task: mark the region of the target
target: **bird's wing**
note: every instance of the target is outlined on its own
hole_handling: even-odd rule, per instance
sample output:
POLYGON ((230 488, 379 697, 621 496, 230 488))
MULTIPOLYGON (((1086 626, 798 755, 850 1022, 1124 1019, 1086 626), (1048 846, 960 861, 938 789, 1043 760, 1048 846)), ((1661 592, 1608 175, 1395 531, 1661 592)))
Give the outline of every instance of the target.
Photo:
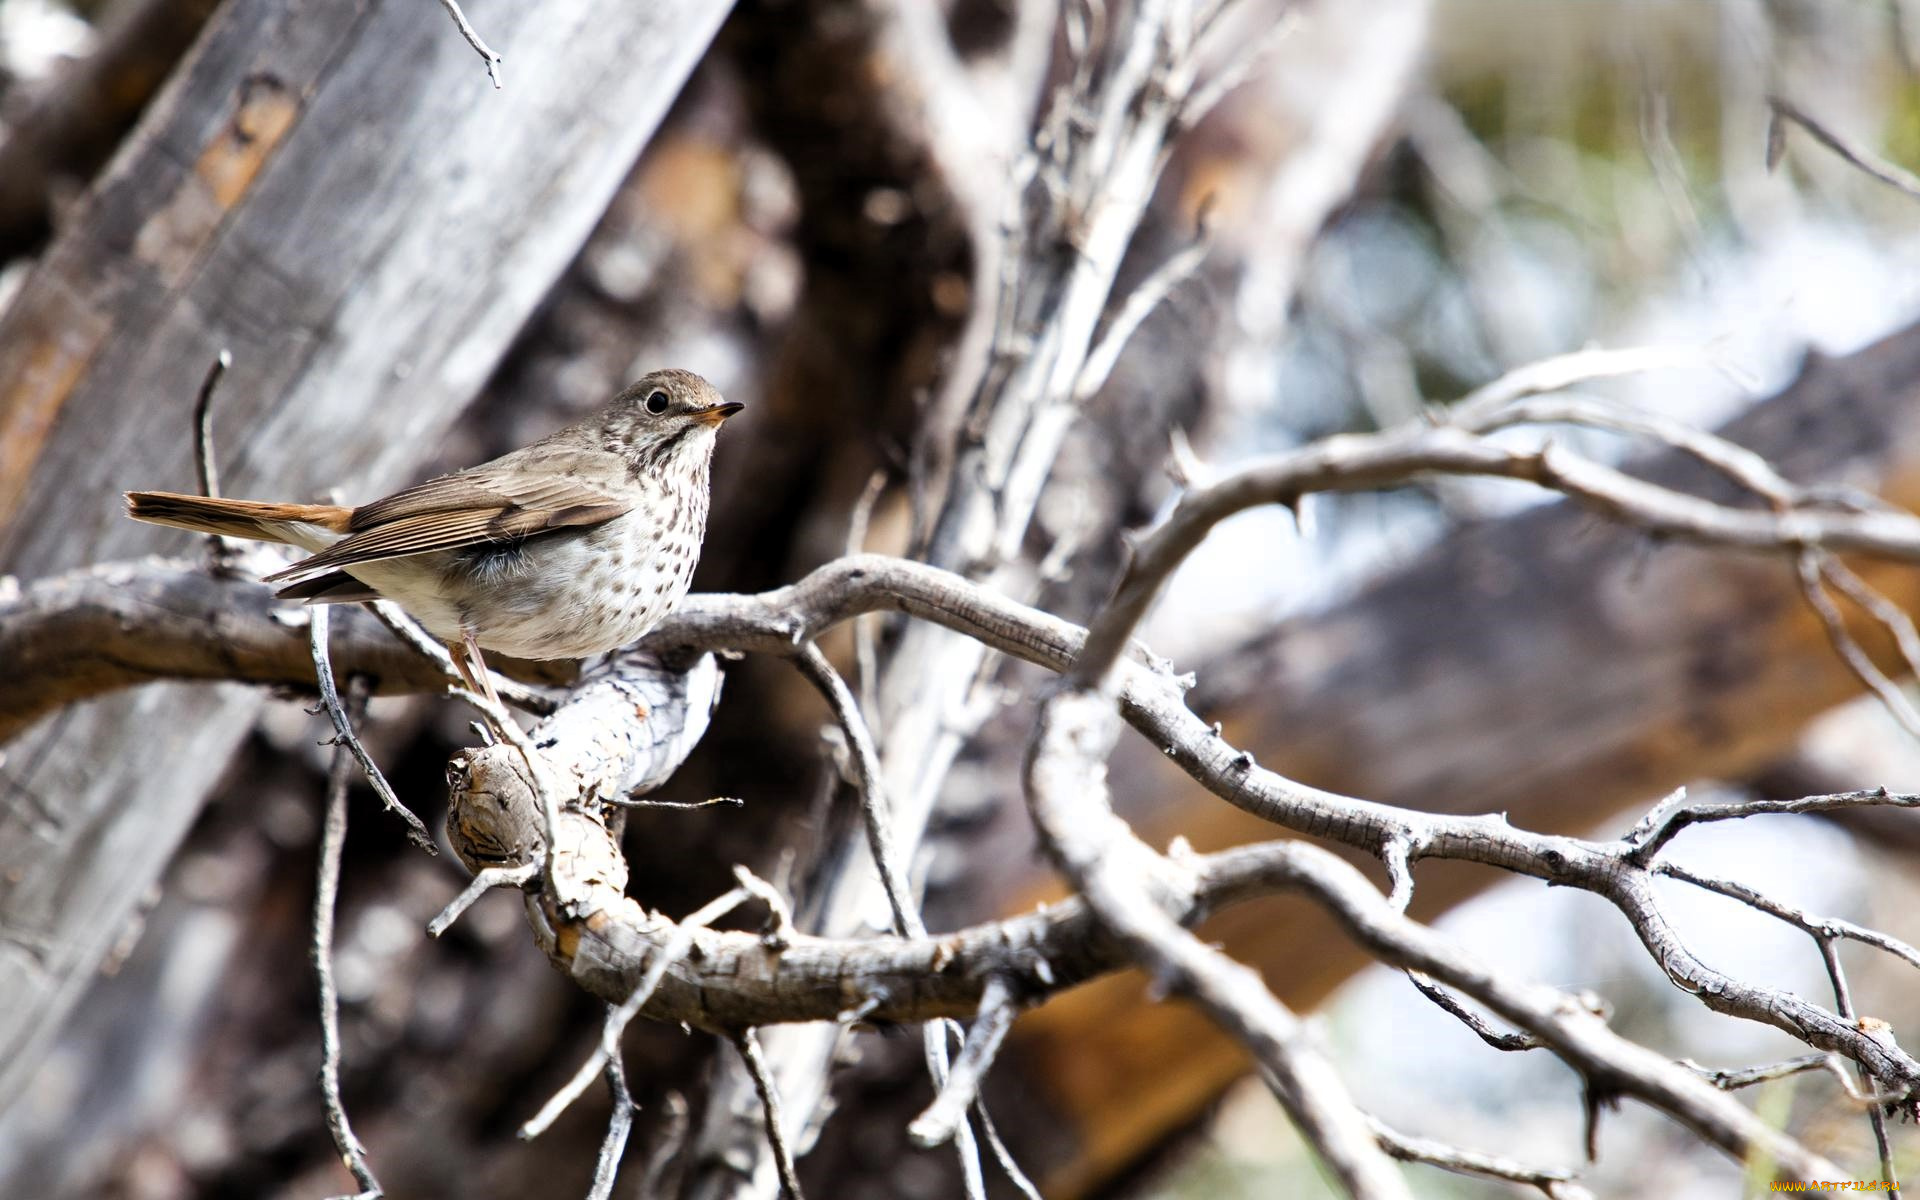
POLYGON ((554 530, 597 525, 626 514, 632 506, 600 488, 573 478, 554 476, 528 480, 523 474, 486 467, 434 479, 353 510, 348 536, 324 550, 266 578, 270 581, 302 580, 359 563, 515 540, 554 530))

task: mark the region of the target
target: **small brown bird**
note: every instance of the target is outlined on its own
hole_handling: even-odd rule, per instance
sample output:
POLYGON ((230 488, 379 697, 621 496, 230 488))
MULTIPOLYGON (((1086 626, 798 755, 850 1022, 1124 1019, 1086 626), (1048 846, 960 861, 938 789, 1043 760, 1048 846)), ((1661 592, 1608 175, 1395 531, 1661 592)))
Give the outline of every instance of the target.
POLYGON ((685 596, 702 546, 709 504, 709 469, 717 428, 744 406, 725 401, 711 384, 691 372, 672 369, 653 372, 619 393, 601 413, 491 462, 434 479, 359 507, 218 499, 162 492, 128 492, 127 512, 137 520, 201 532, 296 545, 312 555, 265 579, 285 583, 276 596, 324 605, 391 598, 453 649, 456 664, 491 697, 481 649, 534 660, 583 657, 625 646, 647 632, 685 596))

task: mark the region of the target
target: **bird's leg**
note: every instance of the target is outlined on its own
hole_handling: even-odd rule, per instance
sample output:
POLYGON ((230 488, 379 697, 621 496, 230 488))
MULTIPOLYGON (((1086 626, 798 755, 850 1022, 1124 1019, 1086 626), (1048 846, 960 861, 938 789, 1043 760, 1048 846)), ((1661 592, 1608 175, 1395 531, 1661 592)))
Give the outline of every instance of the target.
POLYGON ((470 685, 482 693, 497 707, 503 707, 491 680, 481 649, 471 631, 464 631, 461 647, 465 654, 455 654, 455 663, 460 666, 470 685))
POLYGON ((470 691, 479 693, 483 690, 475 679, 467 663, 464 643, 457 641, 448 641, 444 643, 449 654, 449 658, 463 685, 470 691))
POLYGON ((441 645, 447 648, 447 659, 453 660, 453 673, 461 678, 461 684, 469 691, 480 691, 480 684, 474 683, 474 673, 467 669, 467 647, 458 641, 442 641, 441 645))

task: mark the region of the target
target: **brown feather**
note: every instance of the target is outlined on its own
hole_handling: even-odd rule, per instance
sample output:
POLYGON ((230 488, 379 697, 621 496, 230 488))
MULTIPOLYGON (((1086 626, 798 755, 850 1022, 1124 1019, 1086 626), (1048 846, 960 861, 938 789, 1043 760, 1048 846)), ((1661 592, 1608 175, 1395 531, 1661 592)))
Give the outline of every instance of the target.
POLYGON ((275 594, 277 599, 300 600, 308 604, 327 604, 366 602, 382 599, 380 593, 361 581, 343 572, 335 571, 278 590, 275 594))
POLYGON ((358 532, 411 516, 474 509, 562 509, 582 505, 609 504, 625 483, 626 462, 612 453, 578 449, 557 458, 552 438, 478 467, 432 479, 354 509, 349 532, 358 532))
POLYGON ((503 489, 487 486, 484 472, 474 471, 435 478, 359 507, 353 513, 349 531, 356 533, 408 518, 429 514, 477 510, 498 509, 515 502, 503 489))
POLYGON ((287 540, 261 523, 302 523, 344 533, 348 528, 353 510, 335 505, 279 503, 213 498, 165 492, 128 492, 125 497, 128 515, 139 521, 194 531, 282 543, 287 540))
POLYGON ((624 515, 632 505, 570 478, 530 480, 520 489, 501 485, 496 463, 488 468, 441 477, 358 508, 351 515, 349 536, 321 552, 266 577, 268 581, 302 580, 360 563, 514 540, 564 528, 597 525, 624 515))

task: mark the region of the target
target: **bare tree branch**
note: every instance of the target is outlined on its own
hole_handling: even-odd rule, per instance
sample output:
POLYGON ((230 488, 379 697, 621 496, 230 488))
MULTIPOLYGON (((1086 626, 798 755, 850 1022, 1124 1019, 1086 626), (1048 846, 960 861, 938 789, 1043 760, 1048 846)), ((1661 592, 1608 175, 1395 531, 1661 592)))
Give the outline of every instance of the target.
MULTIPOLYGON (((1351 895, 1300 865, 1288 884, 1313 890, 1381 958, 1454 986, 1577 1066, 1597 1099, 1624 1091, 1671 1112, 1731 1154, 1761 1150, 1811 1169, 1825 1164, 1699 1094, 1708 1083, 1565 1016, 1566 997, 1546 1003, 1460 968, 1416 930, 1375 919, 1373 905, 1400 921, 1414 862, 1427 856, 1473 861, 1591 891, 1618 907, 1667 974, 1714 1009, 1775 1025, 1860 1065, 1871 1093, 1904 1099, 1920 1082, 1920 1065, 1877 1026, 1708 969, 1669 928, 1651 886, 1662 848, 1686 825, 1767 813, 1920 804, 1917 798, 1861 793, 1715 807, 1666 802, 1618 843, 1531 835, 1496 818, 1426 815, 1303 787, 1259 767, 1185 707, 1181 682, 1128 639, 1152 592, 1212 523, 1239 508, 1332 488, 1385 486, 1430 470, 1530 480, 1662 533, 1787 557, 1842 548, 1914 560, 1920 523, 1900 512, 1828 506, 1800 492, 1767 510, 1733 508, 1669 489, 1549 448, 1514 451, 1464 429, 1438 427, 1341 439, 1237 472, 1191 493, 1146 543, 1115 599, 1089 633, 933 567, 872 556, 849 557, 775 593, 694 598, 649 641, 660 649, 726 647, 805 657, 820 631, 865 611, 901 610, 1111 692, 1067 691, 1046 704, 1031 773, 1037 818, 1050 846, 1095 908, 1074 913, 1083 947, 1060 946, 1057 926, 995 927, 993 953, 957 934, 931 944, 903 918, 907 939, 792 939, 777 955, 716 941, 695 968, 645 949, 682 934, 618 894, 626 870, 591 802, 623 795, 673 769, 697 737, 718 676, 710 658, 693 656, 691 669, 624 655, 590 678, 529 739, 496 711, 511 746, 484 747, 460 761, 450 835, 475 870, 544 861, 551 887, 529 901, 537 938, 574 978, 596 994, 632 996, 634 962, 661 963, 647 1014, 725 1031, 771 1023, 838 1018, 854 993, 874 1018, 921 1020, 973 1012, 996 977, 1022 1001, 1131 959, 1155 965, 1255 1049, 1308 1136, 1356 1191, 1386 1194, 1375 1142, 1288 1012, 1244 969, 1194 941, 1176 923, 1202 903, 1204 873, 1191 862, 1164 860, 1139 844, 1106 808, 1097 769, 1112 741, 1112 705, 1193 777, 1232 803, 1288 828, 1379 854, 1395 867, 1393 897, 1351 895), (516 808, 544 815, 524 828, 502 823, 516 808), (969 954, 950 990, 929 986, 969 954), (917 989, 916 1008, 897 999, 917 989)), ((849 691, 815 669, 872 780, 874 749, 849 691)), ((1761 492, 1783 493, 1777 482, 1703 441, 1697 447, 1761 492)))
POLYGON ((1819 618, 1835 651, 1910 737, 1920 737, 1920 714, 1897 685, 1876 664, 1847 628, 1844 616, 1827 591, 1827 581, 1822 566, 1823 555, 1817 550, 1809 549, 1798 555, 1797 564, 1804 598, 1819 618))
POLYGON ((623 1061, 618 1054, 607 1056, 604 1065, 604 1075, 610 1092, 611 1108, 607 1130, 598 1152, 587 1200, 609 1200, 630 1132, 636 1108, 627 1085, 623 1061))
POLYGON ((1270 993, 1255 971, 1204 945, 1161 910, 1157 895, 1189 888, 1113 814, 1104 788, 1104 766, 1119 726, 1111 699, 1098 690, 1062 692, 1045 702, 1033 737, 1026 771, 1029 806, 1045 847, 1103 924, 1126 946, 1129 956, 1181 993, 1189 995, 1254 1054, 1263 1075, 1310 1146, 1348 1194, 1362 1198, 1411 1196, 1402 1177, 1390 1164, 1338 1077, 1297 1018, 1270 993))
MULTIPOLYGON (((685 1022, 720 1032, 781 1021, 834 1020, 850 994, 870 996, 869 1020, 908 1021, 974 1012, 995 977, 1024 999, 1037 998, 1131 961, 1134 954, 1077 900, 1029 915, 929 939, 874 938, 839 941, 796 934, 776 953, 758 935, 685 928, 645 910, 620 893, 620 874, 604 870, 605 852, 589 850, 593 841, 612 846, 606 829, 584 813, 567 812, 565 841, 577 849, 560 867, 591 870, 606 881, 579 880, 578 898, 568 909, 544 897, 530 904, 536 937, 561 969, 587 990, 611 1000, 630 997, 645 981, 656 984, 642 1011, 653 1020, 685 1022), (685 944, 693 949, 678 955, 661 951, 685 944)), ((1398 913, 1353 867, 1308 844, 1285 841, 1204 856, 1179 867, 1180 888, 1158 890, 1155 910, 1189 921, 1212 909, 1282 889, 1303 889, 1384 962, 1429 974, 1536 1037, 1594 1082, 1659 1106, 1738 1158, 1761 1149, 1785 1169, 1818 1178, 1834 1169, 1739 1106, 1700 1074, 1616 1037, 1586 1002, 1540 985, 1519 983, 1489 971, 1442 938, 1398 913)), ((1530 836, 1543 848, 1570 845, 1570 839, 1530 836)), ((1889 1057, 1901 1053, 1875 1034, 1889 1057)), ((1897 1077, 1876 1066, 1877 1079, 1897 1077)))
POLYGON ((1453 428, 1411 427, 1376 434, 1333 437, 1277 458, 1255 462, 1183 497, 1166 521, 1142 540, 1114 598, 1090 630, 1088 647, 1075 663, 1074 679, 1087 682, 1103 677, 1170 574, 1218 522, 1239 511, 1264 504, 1290 504, 1313 492, 1388 487, 1425 473, 1488 476, 1526 481, 1563 493, 1617 519, 1660 535, 1743 550, 1797 553, 1807 548, 1866 553, 1907 561, 1920 561, 1920 521, 1908 513, 1796 509, 1785 513, 1737 509, 1662 487, 1548 444, 1533 450, 1508 448, 1453 428))
POLYGON ((457 0, 441 0, 442 5, 450 15, 463 38, 476 53, 480 55, 485 63, 489 79, 496 91, 503 86, 498 67, 503 63, 503 58, 483 41, 467 19, 457 0))
MULTIPOLYGON (((340 1157, 361 1190, 353 1200, 379 1200, 385 1194, 371 1167, 364 1145, 353 1130, 340 1095, 340 1059, 339 994, 333 977, 333 937, 343 848, 347 829, 347 790, 354 757, 352 744, 344 737, 337 737, 329 771, 312 920, 311 956, 318 983, 322 1060, 319 1079, 328 1128, 340 1157)), ((365 687, 356 681, 349 688, 349 704, 358 713, 364 713, 365 687)), ((324 642, 324 622, 315 626, 318 646, 324 642)))
POLYGON ((784 1126, 778 1085, 769 1072, 754 1029, 750 1027, 737 1032, 733 1040, 761 1098, 766 1137, 773 1152, 783 1195, 790 1200, 803 1200, 792 1152, 784 1126))
POLYGON ((1393 1130, 1371 1116, 1369 1122, 1383 1150, 1400 1161, 1421 1163, 1459 1174, 1495 1179, 1535 1187, 1552 1200, 1590 1200, 1591 1192, 1577 1183, 1573 1172, 1561 1169, 1531 1167, 1505 1157, 1460 1149, 1430 1139, 1411 1137, 1393 1130))
POLYGON ((1778 161, 1785 121, 1796 124, 1848 163, 1874 179, 1910 197, 1920 199, 1920 181, 1910 173, 1856 146, 1807 113, 1790 100, 1775 94, 1767 99, 1772 115, 1769 131, 1769 167, 1778 161))
POLYGON ((335 731, 336 738, 352 755, 385 808, 399 818, 407 828, 410 842, 430 855, 439 853, 423 822, 400 801, 378 766, 359 742, 338 692, 330 656, 328 633, 330 609, 325 605, 308 608, 310 650, 322 703, 335 731))
POLYGON ((1010 990, 1004 982, 990 978, 983 989, 978 1015, 967 1036, 962 1052, 932 1105, 921 1114, 909 1128, 909 1135, 922 1147, 936 1146, 954 1137, 976 1097, 985 1075, 1016 1014, 1010 990))
POLYGON ((1818 942, 1851 940, 1883 950, 1920 969, 1920 950, 1897 938, 1838 918, 1817 917, 1767 896, 1755 889, 1733 881, 1707 876, 1670 861, 1663 861, 1655 867, 1656 874, 1680 880, 1710 892, 1736 900, 1782 921, 1808 934, 1818 942))

